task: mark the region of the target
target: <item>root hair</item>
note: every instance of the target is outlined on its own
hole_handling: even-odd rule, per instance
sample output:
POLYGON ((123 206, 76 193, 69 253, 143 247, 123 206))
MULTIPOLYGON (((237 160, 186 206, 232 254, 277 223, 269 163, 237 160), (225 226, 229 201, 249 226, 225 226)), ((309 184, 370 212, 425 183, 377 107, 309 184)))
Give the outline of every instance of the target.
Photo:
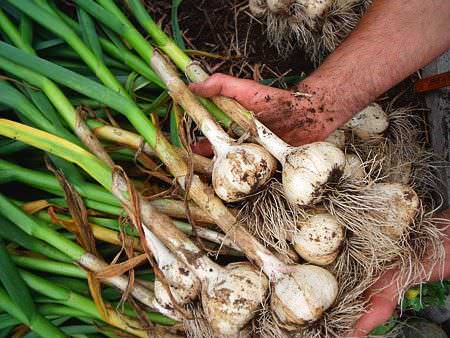
POLYGON ((428 205, 430 210, 436 208, 442 200, 440 193, 443 189, 444 184, 442 180, 441 170, 449 165, 445 160, 439 158, 426 148, 424 144, 424 136, 420 124, 420 113, 425 110, 413 107, 406 107, 395 109, 393 107, 394 100, 386 109, 389 119, 389 126, 384 137, 380 137, 365 141, 354 138, 352 144, 366 161, 371 161, 374 156, 378 157, 379 170, 384 177, 384 182, 398 182, 410 185, 418 194, 421 199, 428 205))
POLYGON ((329 7, 321 17, 316 18, 312 18, 306 15, 304 5, 298 1, 293 2, 290 7, 288 13, 280 14, 275 14, 266 9, 267 15, 267 33, 270 43, 276 47, 280 55, 288 55, 297 46, 304 48, 306 53, 315 64, 322 62, 323 58, 332 52, 348 35, 355 27, 371 2, 373 0, 333 0, 329 7))
POLYGON ((213 331, 206 317, 200 302, 194 302, 196 303, 191 303, 186 306, 189 311, 192 315, 192 319, 184 320, 183 325, 186 333, 186 337, 191 338, 210 338, 214 337, 213 331))
POLYGON ((257 238, 266 246, 283 255, 289 256, 289 241, 298 229, 297 225, 301 216, 305 217, 306 213, 300 208, 290 204, 285 197, 284 190, 281 182, 276 179, 271 179, 263 189, 248 198, 244 203, 238 214, 238 220, 257 238))

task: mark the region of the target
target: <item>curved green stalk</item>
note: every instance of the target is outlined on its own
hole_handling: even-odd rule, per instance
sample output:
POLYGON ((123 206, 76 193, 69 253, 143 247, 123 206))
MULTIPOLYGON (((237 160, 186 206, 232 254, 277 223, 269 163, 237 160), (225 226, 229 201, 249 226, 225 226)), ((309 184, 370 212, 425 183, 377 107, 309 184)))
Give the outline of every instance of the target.
POLYGON ((13 255, 11 255, 11 258, 14 263, 20 267, 59 275, 78 278, 86 279, 87 275, 86 271, 77 266, 73 264, 53 261, 46 259, 32 257, 13 255))
MULTIPOLYGON (((53 299, 59 303, 74 309, 82 311, 95 319, 102 320, 102 319, 93 301, 86 297, 69 290, 54 283, 46 279, 33 274, 24 270, 19 270, 21 276, 30 288, 40 293, 53 299)), ((172 325, 176 322, 157 313, 149 313, 150 318, 153 322, 165 325, 172 325)))
POLYGON ((6 218, 15 224, 27 234, 42 240, 50 244, 66 254, 74 260, 79 261, 82 256, 86 253, 84 249, 79 246, 54 230, 44 226, 40 223, 36 222, 31 216, 27 214, 3 195, 4 194, 0 194, 0 213, 6 218))
POLYGON ((8 0, 11 4, 27 15, 58 36, 64 39, 80 56, 97 76, 99 78, 109 87, 118 92, 126 95, 126 93, 121 86, 114 75, 108 70, 101 60, 99 60, 70 27, 65 24, 60 18, 39 6, 34 1, 24 0, 8 0))
POLYGON ((20 18, 19 30, 23 41, 28 45, 31 47, 32 46, 33 36, 33 27, 32 23, 30 19, 27 15, 22 14, 20 18))
POLYGON ((0 29, 4 31, 14 44, 18 46, 20 48, 28 52, 33 54, 35 53, 33 49, 30 44, 25 41, 27 40, 22 39, 22 37, 15 27, 3 11, 0 8, 0 29))
MULTIPOLYGON (((96 18, 106 26, 113 30, 127 40, 130 45, 135 49, 142 59, 148 62, 150 61, 153 54, 153 48, 149 43, 134 27, 113 1, 107 0, 99 0, 100 5, 91 0, 75 0, 77 4, 96 18)), ((230 128, 232 122, 230 118, 217 107, 214 103, 207 99, 199 97, 200 102, 205 106, 215 119, 227 128, 230 128)), ((185 69, 191 61, 184 53, 178 54, 177 55, 176 59, 181 69, 185 69)))
MULTIPOLYGON (((39 171, 26 168, 1 159, 0 160, 0 174, 10 176, 10 178, 21 182, 36 188, 54 193, 59 196, 64 196, 60 185, 55 177, 49 173, 39 171)), ((73 186, 82 197, 118 207, 121 206, 120 202, 113 195, 103 188, 96 184, 87 182, 83 182, 83 184, 77 184, 77 182, 72 182, 73 186)))
MULTIPOLYGON (((157 85, 161 88, 165 88, 165 86, 153 70, 144 62, 137 56, 129 51, 125 46, 121 45, 115 44, 105 38, 100 37, 99 39, 101 46, 104 50, 107 53, 114 58, 122 62, 130 67, 131 69, 140 74, 153 83, 157 85)), ((80 31, 80 25, 75 21, 64 13, 58 10, 57 8, 52 6, 53 11, 67 24, 74 30, 79 33, 80 31)))
POLYGON ((9 106, 21 113, 38 128, 43 129, 53 134, 60 136, 78 144, 80 144, 76 137, 68 132, 66 129, 59 127, 52 123, 45 117, 42 114, 26 97, 13 86, 6 81, 0 81, 0 102, 9 106))
POLYGON ((1 266, 0 273, 0 280, 5 288, 8 295, 3 294, 1 298, 10 298, 11 302, 17 307, 16 311, 10 313, 20 320, 34 331, 41 334, 45 331, 55 337, 65 337, 65 335, 49 321, 38 312, 32 298, 31 293, 23 279, 21 277, 17 268, 13 262, 2 240, 0 238, 0 262, 1 266), (24 315, 19 317, 17 316, 19 313, 24 315))
POLYGON ((66 262, 72 262, 72 259, 65 254, 45 242, 38 239, 26 233, 21 229, 0 214, 0 236, 12 242, 14 242, 27 249, 33 252, 38 253, 45 256, 57 261, 66 262))
MULTIPOLYGON (((25 80, 32 85, 39 87, 47 96, 60 113, 62 116, 72 129, 76 129, 77 125, 76 111, 70 102, 62 92, 56 85, 56 84, 47 78, 39 74, 6 59, 2 59, 0 67, 6 71, 13 74, 18 77, 25 80)), ((47 125, 45 129, 49 129, 47 125)))

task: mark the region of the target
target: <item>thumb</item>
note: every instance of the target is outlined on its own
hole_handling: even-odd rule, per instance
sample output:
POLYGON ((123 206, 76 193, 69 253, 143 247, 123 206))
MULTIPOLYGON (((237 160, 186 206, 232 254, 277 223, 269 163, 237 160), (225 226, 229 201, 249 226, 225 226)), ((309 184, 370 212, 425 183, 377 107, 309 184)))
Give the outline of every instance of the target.
POLYGON ((260 84, 256 81, 236 78, 225 74, 215 73, 206 80, 200 83, 193 83, 188 87, 197 95, 205 97, 222 96, 233 98, 247 109, 254 111, 260 111, 266 109, 269 103, 274 95, 286 95, 285 91, 260 84))

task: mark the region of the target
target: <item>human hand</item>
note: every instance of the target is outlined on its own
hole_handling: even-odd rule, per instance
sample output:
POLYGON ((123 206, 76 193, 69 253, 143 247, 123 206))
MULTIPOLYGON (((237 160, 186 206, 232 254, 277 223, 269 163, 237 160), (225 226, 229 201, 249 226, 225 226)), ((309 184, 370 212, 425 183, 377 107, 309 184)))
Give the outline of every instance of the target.
POLYGON ((306 88, 302 93, 269 87, 250 80, 240 79, 222 74, 214 74, 202 83, 191 84, 190 89, 197 95, 205 97, 224 96, 235 99, 243 106, 254 113, 257 118, 279 136, 290 144, 295 146, 318 141, 322 141, 338 127, 334 117, 334 112, 328 111, 318 96, 307 92, 306 88))
POLYGON ((388 321, 395 310, 398 300, 398 289, 395 281, 396 271, 391 270, 382 274, 375 284, 370 289, 367 296, 369 301, 368 310, 358 321, 348 337, 351 338, 362 338, 369 334, 372 330, 388 321))

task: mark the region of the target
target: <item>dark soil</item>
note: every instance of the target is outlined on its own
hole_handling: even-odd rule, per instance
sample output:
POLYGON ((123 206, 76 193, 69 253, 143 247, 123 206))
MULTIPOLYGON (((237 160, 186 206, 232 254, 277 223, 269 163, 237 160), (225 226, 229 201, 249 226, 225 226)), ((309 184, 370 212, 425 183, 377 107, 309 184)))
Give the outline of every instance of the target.
MULTIPOLYGON (((302 52, 298 51, 290 55, 280 56, 275 48, 267 42, 264 26, 261 22, 252 17, 247 7, 248 0, 184 0, 179 11, 179 23, 188 48, 195 49, 221 55, 226 59, 202 58, 211 72, 222 72, 242 77, 251 78, 257 80, 295 75, 300 76, 304 73, 310 73, 313 68, 302 52)), ((170 26, 170 2, 166 0, 157 0, 148 5, 150 10, 155 17, 163 22, 165 27, 170 26)))

